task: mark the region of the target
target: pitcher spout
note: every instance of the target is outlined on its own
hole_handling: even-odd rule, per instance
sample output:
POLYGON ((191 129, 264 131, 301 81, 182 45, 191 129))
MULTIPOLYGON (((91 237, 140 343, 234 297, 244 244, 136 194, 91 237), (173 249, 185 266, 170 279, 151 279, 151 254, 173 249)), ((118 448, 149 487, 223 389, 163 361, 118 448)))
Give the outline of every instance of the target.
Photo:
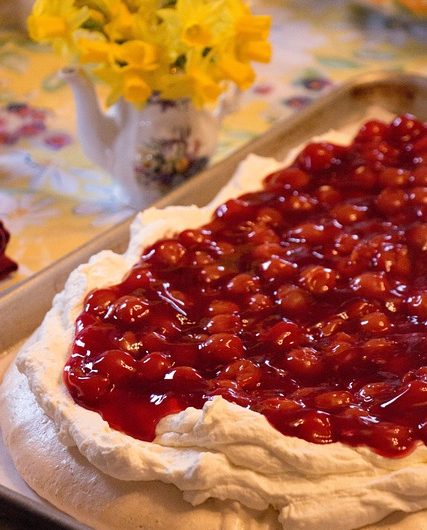
POLYGON ((81 68, 68 67, 61 70, 60 75, 69 85, 72 90, 75 102, 77 113, 77 130, 84 153, 88 158, 108 171, 111 171, 112 158, 112 149, 117 133, 117 126, 113 118, 106 116, 100 108, 94 85, 85 72, 81 68))

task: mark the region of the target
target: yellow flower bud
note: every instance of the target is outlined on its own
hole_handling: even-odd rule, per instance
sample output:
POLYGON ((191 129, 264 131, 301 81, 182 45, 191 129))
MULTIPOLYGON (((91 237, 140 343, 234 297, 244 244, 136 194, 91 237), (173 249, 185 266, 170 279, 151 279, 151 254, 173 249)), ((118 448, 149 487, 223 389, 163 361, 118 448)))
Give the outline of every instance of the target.
MULTIPOLYGON (((253 40, 265 40, 268 36, 271 25, 271 17, 263 15, 254 16, 250 15, 246 15, 241 17, 236 24, 236 29, 237 33, 253 40)), ((238 35, 237 39, 240 37, 238 35)))
POLYGON ((194 24, 185 28, 182 37, 183 41, 190 46, 194 45, 199 46, 209 46, 211 42, 212 36, 211 32, 205 25, 199 24, 194 24))
POLYGON ((123 86, 123 95, 124 99, 132 103, 137 104, 144 104, 152 92, 151 89, 147 83, 139 76, 133 73, 131 73, 125 76, 123 86))
POLYGON ((80 54, 79 56, 82 63, 93 63, 110 62, 113 56, 115 45, 104 41, 85 39, 80 39, 77 44, 80 54))
POLYGON ((42 15, 39 16, 35 15, 31 15, 28 19, 28 27, 31 38, 40 42, 49 40, 65 36, 67 29, 66 21, 62 18, 58 16, 42 15))
POLYGON ((272 52, 271 43, 264 41, 249 41, 244 43, 239 47, 239 51, 238 55, 240 60, 245 61, 256 61, 266 63, 270 61, 272 52))
POLYGON ((159 56, 157 47, 149 43, 138 40, 133 40, 124 43, 116 48, 116 58, 120 61, 124 63, 129 67, 134 68, 140 68, 144 70, 155 70, 158 66, 158 56, 159 56))
POLYGON ((246 89, 254 82, 255 74, 252 68, 249 64, 238 61, 230 54, 227 54, 222 57, 218 64, 218 66, 226 79, 233 81, 240 89, 246 89))

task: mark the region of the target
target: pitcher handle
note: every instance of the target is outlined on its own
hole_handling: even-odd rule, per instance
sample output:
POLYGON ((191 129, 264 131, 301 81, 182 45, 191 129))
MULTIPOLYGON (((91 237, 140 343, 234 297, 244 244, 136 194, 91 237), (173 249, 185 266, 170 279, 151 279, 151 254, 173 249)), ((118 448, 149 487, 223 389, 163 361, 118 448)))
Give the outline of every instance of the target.
POLYGON ((220 124, 224 118, 224 117, 238 110, 240 103, 241 91, 234 83, 221 95, 215 110, 213 111, 213 115, 220 124))

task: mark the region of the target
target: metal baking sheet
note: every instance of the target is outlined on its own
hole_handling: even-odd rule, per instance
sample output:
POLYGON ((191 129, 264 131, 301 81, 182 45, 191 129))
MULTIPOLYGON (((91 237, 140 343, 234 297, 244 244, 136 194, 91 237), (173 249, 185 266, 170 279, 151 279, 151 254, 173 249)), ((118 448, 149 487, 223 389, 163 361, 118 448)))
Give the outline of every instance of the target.
MULTIPOLYGON (((427 121, 427 78, 417 75, 389 72, 373 72, 361 76, 343 85, 292 117, 278 123, 263 135, 244 146, 226 159, 212 166, 176 189, 157 202, 153 206, 183 205, 196 204, 200 206, 207 204, 231 177, 240 162, 250 153, 283 159, 289 150, 314 136, 322 134, 331 129, 341 129, 366 117, 369 109, 374 106, 394 114, 410 112, 427 121)), ((44 315, 49 308, 54 295, 61 290, 68 275, 77 265, 86 261, 93 254, 104 249, 110 249, 120 253, 126 249, 129 237, 130 219, 104 233, 21 284, 3 293, 0 297, 0 352, 10 352, 39 325, 44 315)), ((67 516, 44 503, 38 502, 7 487, 0 481, 0 528, 68 528, 83 529, 82 525, 75 523, 67 516), (11 521, 11 526, 6 525, 7 520, 11 521), (29 516, 32 522, 29 527, 29 516)), ((7 364, 6 353, 0 354, 0 369, 7 364)), ((5 450, 0 443, 0 456, 5 450)), ((13 353, 7 357, 13 358, 13 353)))

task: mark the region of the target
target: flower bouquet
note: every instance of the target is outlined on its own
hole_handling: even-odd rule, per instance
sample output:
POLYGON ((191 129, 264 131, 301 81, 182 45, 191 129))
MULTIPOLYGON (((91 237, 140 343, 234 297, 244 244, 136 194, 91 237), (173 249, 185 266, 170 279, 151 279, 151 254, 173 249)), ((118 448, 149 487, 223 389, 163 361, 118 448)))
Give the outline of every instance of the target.
POLYGON ((144 105, 153 94, 160 95, 163 100, 189 98, 197 107, 216 101, 218 97, 227 87, 228 82, 234 83, 241 89, 249 88, 255 76, 251 61, 269 62, 272 48, 267 40, 270 24, 270 17, 253 15, 244 0, 36 0, 28 25, 30 36, 36 41, 50 44, 70 61, 86 66, 94 75, 106 83, 110 89, 107 104, 111 105, 121 97, 138 106, 144 105))

